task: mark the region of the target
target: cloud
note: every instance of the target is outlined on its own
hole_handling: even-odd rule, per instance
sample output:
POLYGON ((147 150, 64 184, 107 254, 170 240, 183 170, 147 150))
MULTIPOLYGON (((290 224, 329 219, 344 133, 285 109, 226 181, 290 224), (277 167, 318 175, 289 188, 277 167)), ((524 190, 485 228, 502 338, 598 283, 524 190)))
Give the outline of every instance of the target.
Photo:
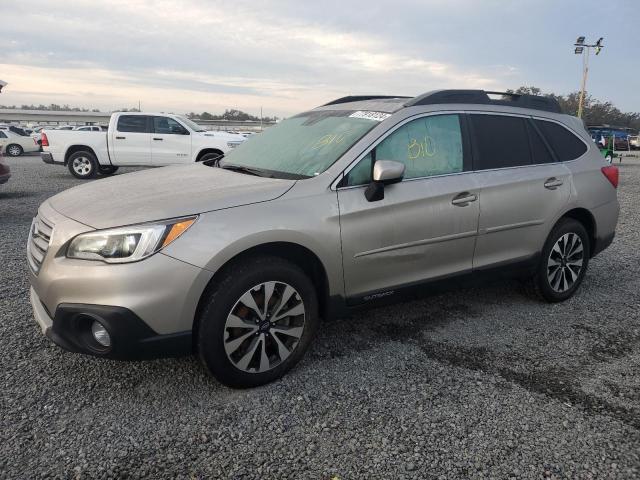
POLYGON ((0 64, 0 76, 11 83, 0 99, 0 103, 62 103, 107 109, 136 105, 139 99, 147 109, 182 111, 218 111, 228 108, 240 108, 255 112, 263 105, 267 114, 288 115, 347 94, 379 93, 412 95, 436 88, 513 88, 522 84, 557 85, 545 70, 526 65, 528 45, 518 42, 530 34, 526 23, 544 14, 529 0, 507 8, 465 0, 437 1, 412 1, 397 3, 326 0, 322 2, 225 0, 213 2, 190 0, 175 1, 127 0, 67 0, 54 4, 45 0, 31 0, 4 11, 0 40, 4 46, 0 64), (515 16, 511 25, 505 15, 515 16), (524 16, 517 10, 529 10, 524 16))

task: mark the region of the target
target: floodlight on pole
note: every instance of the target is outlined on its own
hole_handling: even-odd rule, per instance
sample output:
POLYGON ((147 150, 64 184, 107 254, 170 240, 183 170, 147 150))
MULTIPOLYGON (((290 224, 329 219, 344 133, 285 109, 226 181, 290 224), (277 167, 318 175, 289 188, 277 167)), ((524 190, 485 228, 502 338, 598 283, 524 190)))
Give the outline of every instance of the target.
POLYGON ((575 47, 574 54, 583 54, 583 74, 577 115, 579 119, 582 117, 584 100, 589 66, 589 57, 591 48, 595 48, 595 55, 599 54, 604 46, 602 45, 603 37, 600 37, 595 44, 585 44, 585 36, 579 36, 574 45, 575 47))

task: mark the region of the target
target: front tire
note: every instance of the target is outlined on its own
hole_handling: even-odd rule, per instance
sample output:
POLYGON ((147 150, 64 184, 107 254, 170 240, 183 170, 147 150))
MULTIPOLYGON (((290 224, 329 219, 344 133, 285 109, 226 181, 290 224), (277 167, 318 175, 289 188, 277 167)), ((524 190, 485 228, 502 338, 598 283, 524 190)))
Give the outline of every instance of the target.
POLYGON ((106 176, 114 174, 118 169, 120 167, 109 165, 100 165, 99 168, 99 173, 106 176))
POLYGON ((237 264, 225 272, 205 300, 206 304, 199 319, 197 338, 200 359, 210 374, 223 384, 235 388, 247 388, 266 384, 282 376, 297 364, 307 349, 315 333, 319 321, 317 296, 313 283, 299 267, 283 259, 275 257, 255 257, 237 264))
POLYGON ((223 157, 223 153, 221 152, 211 152, 205 154, 197 160, 199 161, 197 162, 210 162, 210 165, 215 166, 217 167, 218 165, 219 160, 223 157))
POLYGON ((17 157, 17 156, 21 156, 23 153, 23 149, 20 145, 16 144, 9 144, 5 149, 6 152, 8 156, 17 157))
POLYGON ((94 154, 88 151, 79 151, 73 153, 68 160, 68 169, 73 176, 79 179, 92 179, 97 175, 99 167, 97 160, 94 154))
POLYGON ((588 233, 582 224, 575 219, 565 218, 557 224, 549 235, 543 248, 539 267, 532 281, 534 289, 538 296, 551 303, 560 302, 569 298, 576 292, 583 280, 588 267, 591 247, 588 233))

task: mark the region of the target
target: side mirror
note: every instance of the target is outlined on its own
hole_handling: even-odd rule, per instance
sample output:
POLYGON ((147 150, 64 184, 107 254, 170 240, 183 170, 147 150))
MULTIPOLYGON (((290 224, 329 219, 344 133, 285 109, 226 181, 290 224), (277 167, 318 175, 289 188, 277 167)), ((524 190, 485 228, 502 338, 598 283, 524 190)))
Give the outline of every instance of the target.
POLYGON ((365 191, 365 197, 369 202, 378 201, 384 199, 384 191, 385 185, 388 185, 402 181, 405 170, 405 164, 396 161, 386 160, 379 160, 375 162, 373 170, 373 179, 365 191))

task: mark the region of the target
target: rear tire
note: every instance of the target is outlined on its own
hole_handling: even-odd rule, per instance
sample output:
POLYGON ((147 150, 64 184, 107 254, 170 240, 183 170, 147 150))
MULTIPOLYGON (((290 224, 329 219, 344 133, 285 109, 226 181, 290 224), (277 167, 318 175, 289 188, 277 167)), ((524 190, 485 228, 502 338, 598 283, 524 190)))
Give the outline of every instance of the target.
POLYGON ((539 265, 535 275, 531 281, 531 286, 538 297, 552 303, 564 301, 572 296, 577 290, 582 282, 587 271, 591 249, 589 236, 583 225, 575 219, 565 218, 559 221, 548 236, 543 248, 539 265))
POLYGON ((8 156, 17 157, 22 155, 23 153, 23 149, 20 145, 16 144, 10 144, 6 146, 5 151, 6 152, 8 156))
POLYGON ((95 156, 92 152, 86 151, 76 151, 68 159, 68 169, 73 176, 79 179, 94 179, 98 172, 99 165, 95 156))
POLYGON ((205 304, 197 328, 197 346, 201 361, 210 374, 223 384, 235 388, 247 388, 266 384, 282 376, 297 364, 304 354, 315 334, 319 320, 317 295, 313 283, 299 267, 279 257, 254 257, 236 264, 225 272, 204 300, 205 304))
POLYGON ((120 167, 109 165, 100 165, 99 168, 99 173, 106 176, 114 174, 118 169, 120 167))

